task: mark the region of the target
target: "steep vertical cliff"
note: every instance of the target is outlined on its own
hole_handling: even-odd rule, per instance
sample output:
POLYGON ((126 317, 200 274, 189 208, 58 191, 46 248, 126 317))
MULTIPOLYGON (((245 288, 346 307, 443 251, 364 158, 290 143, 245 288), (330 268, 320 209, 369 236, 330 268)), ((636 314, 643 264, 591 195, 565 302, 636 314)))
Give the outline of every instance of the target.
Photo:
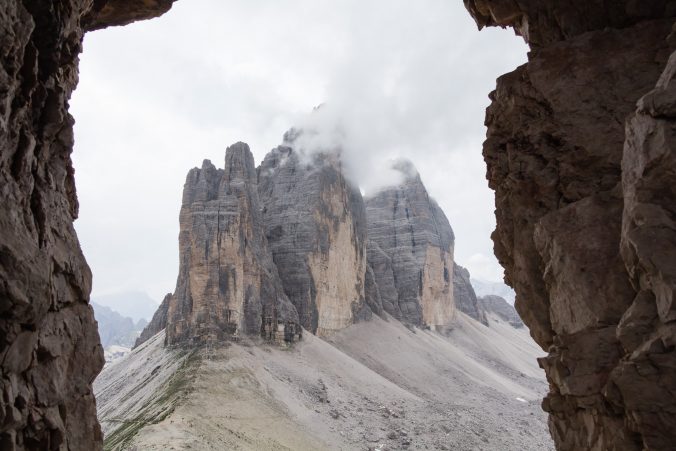
MULTIPOLYGON (((91 287, 91 274, 80 249, 73 225, 78 212, 73 169, 70 156, 73 145, 73 118, 68 112, 68 100, 77 83, 77 64, 84 32, 89 28, 82 18, 87 16, 101 28, 117 23, 99 15, 99 9, 92 9, 92 2, 83 0, 41 1, 3 0, 0 4, 0 171, 0 355, 0 449, 49 449, 96 450, 102 446, 91 383, 103 364, 103 357, 92 309, 88 304, 91 287)), ((171 1, 132 2, 96 0, 96 5, 117 11, 117 17, 124 22, 154 17, 169 9, 171 1)))
POLYGON ((292 341, 300 332, 296 310, 285 295, 266 240, 258 195, 256 171, 252 154, 245 143, 237 143, 227 148, 224 169, 217 169, 206 159, 201 169, 195 168, 188 173, 184 189, 180 218, 179 251, 179 272, 176 289, 168 304, 166 341, 169 345, 181 343, 199 344, 211 339, 222 340, 244 334, 262 334, 275 339, 278 331, 292 341))
POLYGON ((455 307, 453 296, 453 258, 454 236, 448 220, 434 200, 430 198, 414 166, 409 161, 400 161, 394 166, 402 175, 403 181, 397 186, 386 188, 365 200, 368 229, 368 259, 378 291, 380 306, 396 318, 408 323, 435 327, 449 324, 454 315, 455 307))
POLYGON ((482 306, 479 302, 470 281, 470 273, 466 268, 454 263, 453 270, 453 295, 456 308, 466 314, 485 325, 489 325, 485 312, 482 306))
POLYGON ((484 148, 490 186, 496 191, 497 228, 493 236, 496 254, 506 270, 506 279, 517 291, 516 307, 537 342, 550 354, 541 360, 552 389, 542 405, 550 414, 550 429, 559 449, 669 449, 676 439, 674 375, 675 360, 673 323, 675 213, 674 178, 673 64, 666 63, 675 46, 673 28, 676 4, 670 0, 601 2, 570 0, 562 2, 465 0, 466 5, 479 25, 512 26, 532 45, 528 63, 499 79, 486 118, 488 133, 484 148))
POLYGON ((168 309, 173 295, 172 293, 168 293, 165 297, 160 305, 155 312, 150 322, 148 323, 134 343, 134 348, 139 346, 167 327, 168 309))
POLYGON ((289 146, 281 146, 268 153, 258 170, 259 190, 266 236, 286 293, 298 312, 302 326, 316 334, 323 335, 342 329, 353 323, 364 307, 366 262, 366 226, 364 205, 360 192, 344 178, 338 152, 317 153, 303 156, 289 146))

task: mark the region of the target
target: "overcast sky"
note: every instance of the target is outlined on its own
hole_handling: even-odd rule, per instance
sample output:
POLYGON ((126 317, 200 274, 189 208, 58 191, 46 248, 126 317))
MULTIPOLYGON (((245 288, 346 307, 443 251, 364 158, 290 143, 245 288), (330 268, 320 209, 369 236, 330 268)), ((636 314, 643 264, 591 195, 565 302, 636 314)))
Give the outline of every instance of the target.
POLYGON ((492 254, 490 235, 495 226, 493 193, 488 189, 480 146, 485 136, 484 111, 497 77, 525 62, 527 47, 511 31, 490 29, 479 32, 459 0, 294 0, 280 1, 224 0, 181 0, 162 18, 86 34, 80 68, 80 83, 70 103, 76 120, 74 162, 81 215, 75 224, 84 253, 94 273, 93 296, 131 290, 145 291, 157 300, 174 289, 178 267, 178 214, 186 172, 206 158, 223 168, 225 147, 240 140, 251 145, 257 164, 291 126, 306 123, 314 106, 326 104, 323 126, 330 130, 332 120, 344 131, 346 152, 356 180, 368 193, 387 180, 387 160, 405 156, 415 163, 427 188, 446 213, 456 233, 455 259, 479 279, 502 280, 502 271, 492 254))

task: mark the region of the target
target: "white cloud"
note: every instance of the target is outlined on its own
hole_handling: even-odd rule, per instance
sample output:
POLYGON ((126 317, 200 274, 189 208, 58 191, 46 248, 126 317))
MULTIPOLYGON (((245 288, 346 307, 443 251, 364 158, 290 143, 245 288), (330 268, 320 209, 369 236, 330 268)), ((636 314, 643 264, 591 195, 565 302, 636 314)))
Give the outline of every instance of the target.
POLYGON ((145 290, 158 299, 174 288, 178 262, 178 215, 182 187, 187 171, 207 157, 221 167, 226 146, 240 140, 249 143, 258 161, 279 142, 286 129, 306 122, 313 107, 325 102, 322 127, 340 125, 347 134, 349 161, 353 173, 366 190, 388 180, 386 158, 404 156, 414 161, 428 189, 448 215, 456 233, 456 258, 474 273, 488 272, 495 281, 497 273, 489 236, 494 226, 492 194, 486 185, 481 149, 484 111, 496 77, 525 61, 526 46, 508 31, 486 30, 479 33, 460 1, 432 0, 413 2, 406 0, 291 0, 283 2, 232 0, 181 0, 163 18, 87 34, 82 59, 79 86, 72 100, 72 111, 77 121, 74 160, 81 211, 76 227, 86 256, 93 270, 95 295, 130 289, 145 290))

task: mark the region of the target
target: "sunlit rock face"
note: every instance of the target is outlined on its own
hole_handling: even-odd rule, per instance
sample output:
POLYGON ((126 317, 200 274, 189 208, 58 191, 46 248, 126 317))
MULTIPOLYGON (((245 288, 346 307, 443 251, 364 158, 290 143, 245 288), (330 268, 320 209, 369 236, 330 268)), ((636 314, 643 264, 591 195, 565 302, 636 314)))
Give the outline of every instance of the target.
POLYGON ((636 2, 528 1, 522 2, 467 0, 466 4, 479 25, 512 25, 532 45, 528 63, 499 78, 486 118, 488 133, 484 148, 490 186, 496 191, 495 253, 506 270, 506 281, 517 290, 516 308, 538 343, 550 354, 540 362, 549 377, 551 391, 542 405, 550 414, 550 429, 559 449, 669 449, 676 440, 676 420, 674 299, 676 250, 675 140, 674 123, 673 60, 666 64, 676 44, 672 29, 676 7, 673 1, 636 2))
POLYGON ((298 312, 302 327, 318 335, 326 335, 351 325, 364 313, 366 258, 366 226, 364 205, 360 192, 344 177, 338 152, 317 153, 305 156, 287 146, 280 146, 269 153, 258 169, 259 189, 266 237, 286 293, 298 312))
MULTIPOLYGON (((396 186, 386 188, 365 200, 369 242, 368 247, 368 259, 378 291, 378 299, 382 309, 396 318, 411 324, 434 327, 448 325, 454 316, 455 308, 453 296, 453 264, 454 235, 448 220, 435 201, 430 198, 416 170, 409 161, 399 161, 396 167, 402 175, 402 182, 396 186)), ((370 287, 370 300, 375 295, 370 287)))
POLYGON ((265 238, 257 187, 257 177, 252 154, 245 143, 237 143, 227 149, 224 169, 218 169, 207 160, 198 168, 192 169, 187 176, 180 215, 179 254, 179 272, 176 289, 168 304, 166 344, 197 344, 213 340, 222 340, 245 334, 252 335, 263 334, 268 321, 272 321, 276 332, 278 324, 293 329, 298 322, 296 311, 285 295, 265 238))
MULTIPOLYGON (((68 100, 77 83, 77 65, 84 32, 88 29, 80 19, 86 15, 101 28, 112 24, 93 10, 91 0, 35 1, 3 0, 0 4, 0 175, 0 405, 0 449, 43 449, 96 450, 102 447, 102 438, 90 383, 105 363, 93 313, 88 303, 91 289, 91 273, 81 252, 73 226, 78 210, 73 168, 70 157, 73 145, 73 119, 68 112, 68 100)), ((168 9, 169 1, 161 11, 147 2, 124 2, 126 11, 136 20, 157 16, 168 9)), ((96 1, 97 6, 114 2, 96 1)))

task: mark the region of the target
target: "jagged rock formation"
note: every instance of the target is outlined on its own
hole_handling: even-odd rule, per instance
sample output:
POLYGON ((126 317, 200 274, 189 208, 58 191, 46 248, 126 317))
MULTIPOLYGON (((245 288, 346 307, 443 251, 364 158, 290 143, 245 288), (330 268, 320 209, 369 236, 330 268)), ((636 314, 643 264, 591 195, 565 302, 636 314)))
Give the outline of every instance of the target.
POLYGON ((381 308, 396 318, 408 323, 435 327, 449 324, 454 315, 455 307, 453 296, 453 261, 454 235, 448 220, 434 200, 430 198, 417 172, 409 161, 399 161, 394 167, 402 174, 403 180, 398 186, 387 188, 365 200, 368 229, 368 258, 378 294, 374 295, 375 290, 368 278, 369 303, 374 304, 376 312, 381 308))
POLYGON ((148 324, 141 332, 139 336, 132 347, 135 348, 139 346, 161 331, 166 328, 170 302, 173 295, 172 293, 168 293, 165 297, 148 324))
POLYGON ((175 292, 169 299, 167 313, 166 344, 199 344, 211 339, 222 340, 242 334, 262 334, 277 340, 279 331, 286 340, 294 340, 300 332, 296 310, 285 295, 266 240, 258 194, 257 176, 252 153, 245 143, 237 143, 227 148, 224 169, 217 169, 206 159, 201 169, 195 168, 188 173, 184 189, 180 218, 179 251, 179 273, 175 292))
POLYGON ((302 326, 315 334, 325 335, 353 324, 358 316, 363 315, 366 262, 366 225, 364 204, 359 190, 348 182, 343 175, 338 153, 319 153, 303 156, 288 146, 280 146, 267 155, 258 170, 259 189, 266 236, 286 294, 297 309, 302 326))
POLYGON ((478 300, 470 280, 470 272, 465 268, 454 262, 453 271, 453 296, 456 308, 488 327, 489 323, 484 310, 478 300))
POLYGON ((487 113, 488 134, 484 149, 490 187, 496 191, 497 228, 493 236, 496 254, 506 270, 506 279, 517 291, 516 307, 537 342, 550 353, 542 361, 552 389, 542 405, 550 414, 550 429, 559 449, 670 449, 676 441, 676 420, 674 300, 676 251, 674 129, 674 60, 667 61, 676 44, 673 28, 676 4, 668 0, 638 2, 464 0, 479 25, 512 26, 532 45, 528 63, 500 78, 487 113))
POLYGON ((516 328, 522 328, 524 325, 515 308, 511 305, 502 297, 495 295, 486 295, 478 298, 478 303, 482 311, 489 314, 492 313, 496 315, 516 328))
POLYGON ((107 6, 121 9, 118 17, 128 17, 122 22, 153 17, 166 11, 172 2, 141 2, 96 0, 99 9, 92 10, 92 1, 64 0, 60 2, 4 0, 0 3, 0 189, 0 390, 0 449, 47 449, 92 450, 101 449, 101 433, 97 420, 91 384, 104 362, 92 309, 88 304, 91 287, 91 274, 80 249, 72 223, 79 213, 70 154, 73 144, 73 119, 68 112, 68 100, 77 82, 77 65, 84 32, 90 28, 80 20, 85 14, 99 29, 114 23, 98 14, 107 6))

